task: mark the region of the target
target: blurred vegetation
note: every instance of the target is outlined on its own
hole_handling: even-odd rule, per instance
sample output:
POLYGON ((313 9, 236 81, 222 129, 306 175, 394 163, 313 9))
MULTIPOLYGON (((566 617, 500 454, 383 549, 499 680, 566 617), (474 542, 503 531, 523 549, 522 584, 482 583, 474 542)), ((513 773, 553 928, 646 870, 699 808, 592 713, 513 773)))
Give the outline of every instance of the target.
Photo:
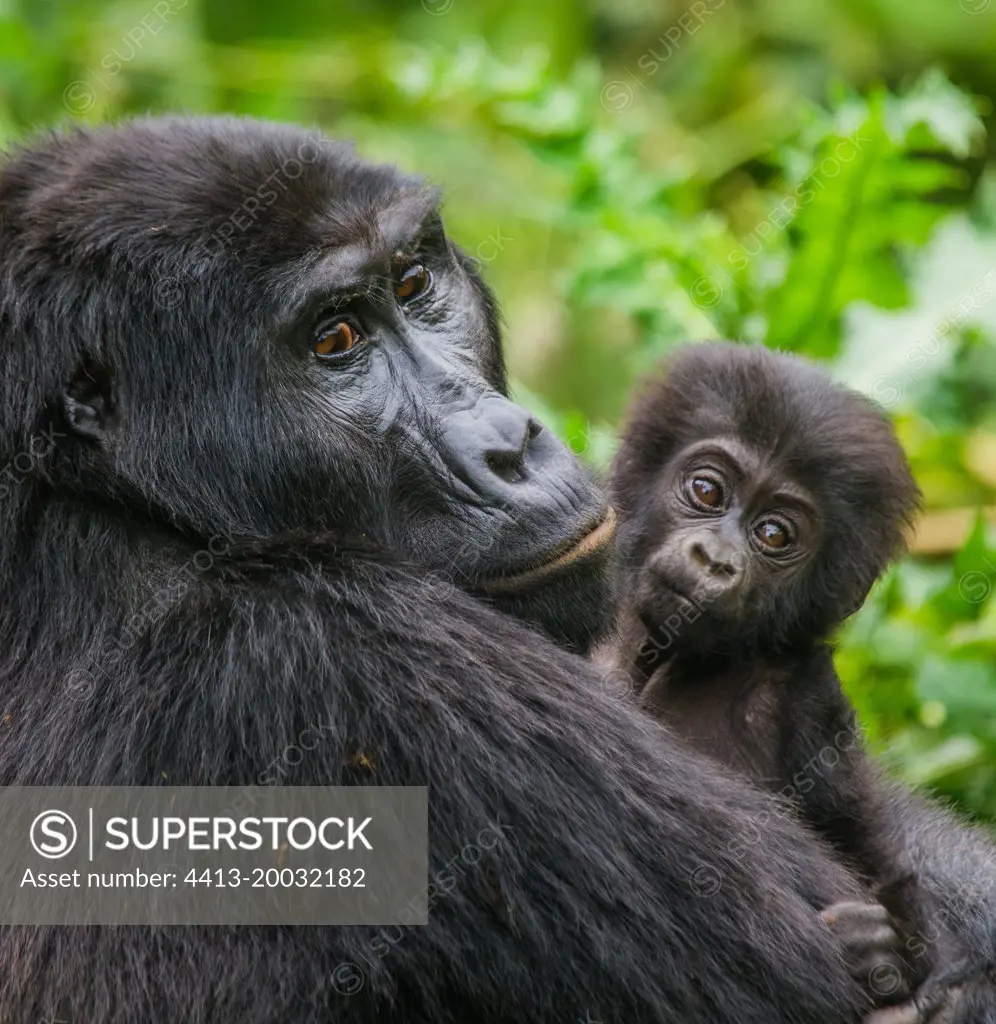
POLYGON ((827 360, 833 372, 890 408, 924 490, 929 509, 913 555, 885 579, 841 637, 840 667, 872 738, 902 774, 991 819, 996 816, 996 540, 986 521, 996 503, 996 205, 991 98, 996 92, 996 0, 742 0, 421 0, 287 0, 279 4, 255 0, 0 0, 0 137, 9 141, 67 120, 98 121, 151 110, 228 111, 309 124, 355 140, 365 154, 416 169, 445 187, 450 230, 477 259, 504 302, 510 363, 521 395, 599 467, 611 457, 615 427, 633 382, 677 339, 721 336, 764 342, 827 360))

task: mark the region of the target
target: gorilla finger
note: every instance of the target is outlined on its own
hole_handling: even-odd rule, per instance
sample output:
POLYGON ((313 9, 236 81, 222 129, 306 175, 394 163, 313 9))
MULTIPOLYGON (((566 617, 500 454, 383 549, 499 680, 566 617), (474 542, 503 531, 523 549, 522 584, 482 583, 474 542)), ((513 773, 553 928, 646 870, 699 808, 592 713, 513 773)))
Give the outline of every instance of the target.
POLYGON ((877 1003, 890 1004, 903 1003, 910 998, 912 991, 909 978, 909 968, 896 954, 870 955, 862 960, 859 967, 851 973, 864 984, 877 1003))
POLYGON ((963 989, 954 988, 942 993, 933 993, 926 1001, 919 997, 917 1001, 921 1005, 925 1024, 955 1024, 963 1019, 959 1011, 963 1008, 963 989))
POLYGON ((840 927, 849 927, 855 924, 867 924, 880 923, 888 925, 890 920, 889 915, 885 907, 878 903, 865 903, 844 901, 830 906, 820 912, 821 919, 830 927, 835 930, 840 927))
POLYGON ((913 1003, 876 1011, 865 1018, 864 1024, 927 1024, 927 1020, 913 1003))

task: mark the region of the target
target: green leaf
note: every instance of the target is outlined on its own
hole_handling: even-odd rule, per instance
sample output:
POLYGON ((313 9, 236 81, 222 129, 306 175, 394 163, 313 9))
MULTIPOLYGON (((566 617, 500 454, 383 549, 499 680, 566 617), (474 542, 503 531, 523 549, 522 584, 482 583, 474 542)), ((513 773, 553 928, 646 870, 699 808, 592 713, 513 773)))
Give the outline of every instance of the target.
POLYGON ((968 735, 959 735, 949 738, 930 750, 919 751, 916 757, 907 762, 905 769, 905 775, 912 784, 919 786, 928 786, 937 784, 947 777, 979 763, 984 758, 984 748, 978 740, 968 735))

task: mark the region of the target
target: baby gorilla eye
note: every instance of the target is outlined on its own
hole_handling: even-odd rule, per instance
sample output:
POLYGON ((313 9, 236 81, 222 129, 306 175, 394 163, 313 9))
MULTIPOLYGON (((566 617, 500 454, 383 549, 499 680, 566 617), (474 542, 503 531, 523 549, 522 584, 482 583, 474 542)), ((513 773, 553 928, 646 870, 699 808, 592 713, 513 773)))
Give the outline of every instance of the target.
POLYGON ((755 525, 754 534, 758 541, 763 547, 773 551, 781 551, 788 547, 792 539, 790 531, 784 523, 773 519, 765 519, 755 525))
POLYGON ((321 358, 333 357, 350 351, 361 339, 359 331, 354 325, 347 321, 343 320, 320 330, 314 344, 314 354, 321 358))
POLYGON ((692 478, 690 485, 690 490, 695 503, 709 509, 720 508, 724 503, 724 493, 721 483, 712 477, 704 475, 697 475, 692 478))
POLYGON ((395 289, 397 297, 403 302, 408 302, 426 293, 431 285, 431 276, 428 270, 421 264, 413 264, 403 271, 396 284, 395 289))

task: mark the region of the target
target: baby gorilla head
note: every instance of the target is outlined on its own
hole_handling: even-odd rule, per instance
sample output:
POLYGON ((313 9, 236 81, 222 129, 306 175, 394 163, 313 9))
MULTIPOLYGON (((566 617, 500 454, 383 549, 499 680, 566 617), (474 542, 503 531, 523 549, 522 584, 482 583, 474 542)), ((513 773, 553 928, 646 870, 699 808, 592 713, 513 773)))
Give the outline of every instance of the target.
POLYGON ((776 651, 821 638, 861 604, 873 582, 899 550, 920 496, 887 418, 867 399, 830 381, 820 370, 800 360, 761 348, 719 343, 682 348, 665 364, 663 377, 653 382, 636 402, 627 423, 611 481, 621 524, 619 539, 622 599, 668 653, 776 651))

